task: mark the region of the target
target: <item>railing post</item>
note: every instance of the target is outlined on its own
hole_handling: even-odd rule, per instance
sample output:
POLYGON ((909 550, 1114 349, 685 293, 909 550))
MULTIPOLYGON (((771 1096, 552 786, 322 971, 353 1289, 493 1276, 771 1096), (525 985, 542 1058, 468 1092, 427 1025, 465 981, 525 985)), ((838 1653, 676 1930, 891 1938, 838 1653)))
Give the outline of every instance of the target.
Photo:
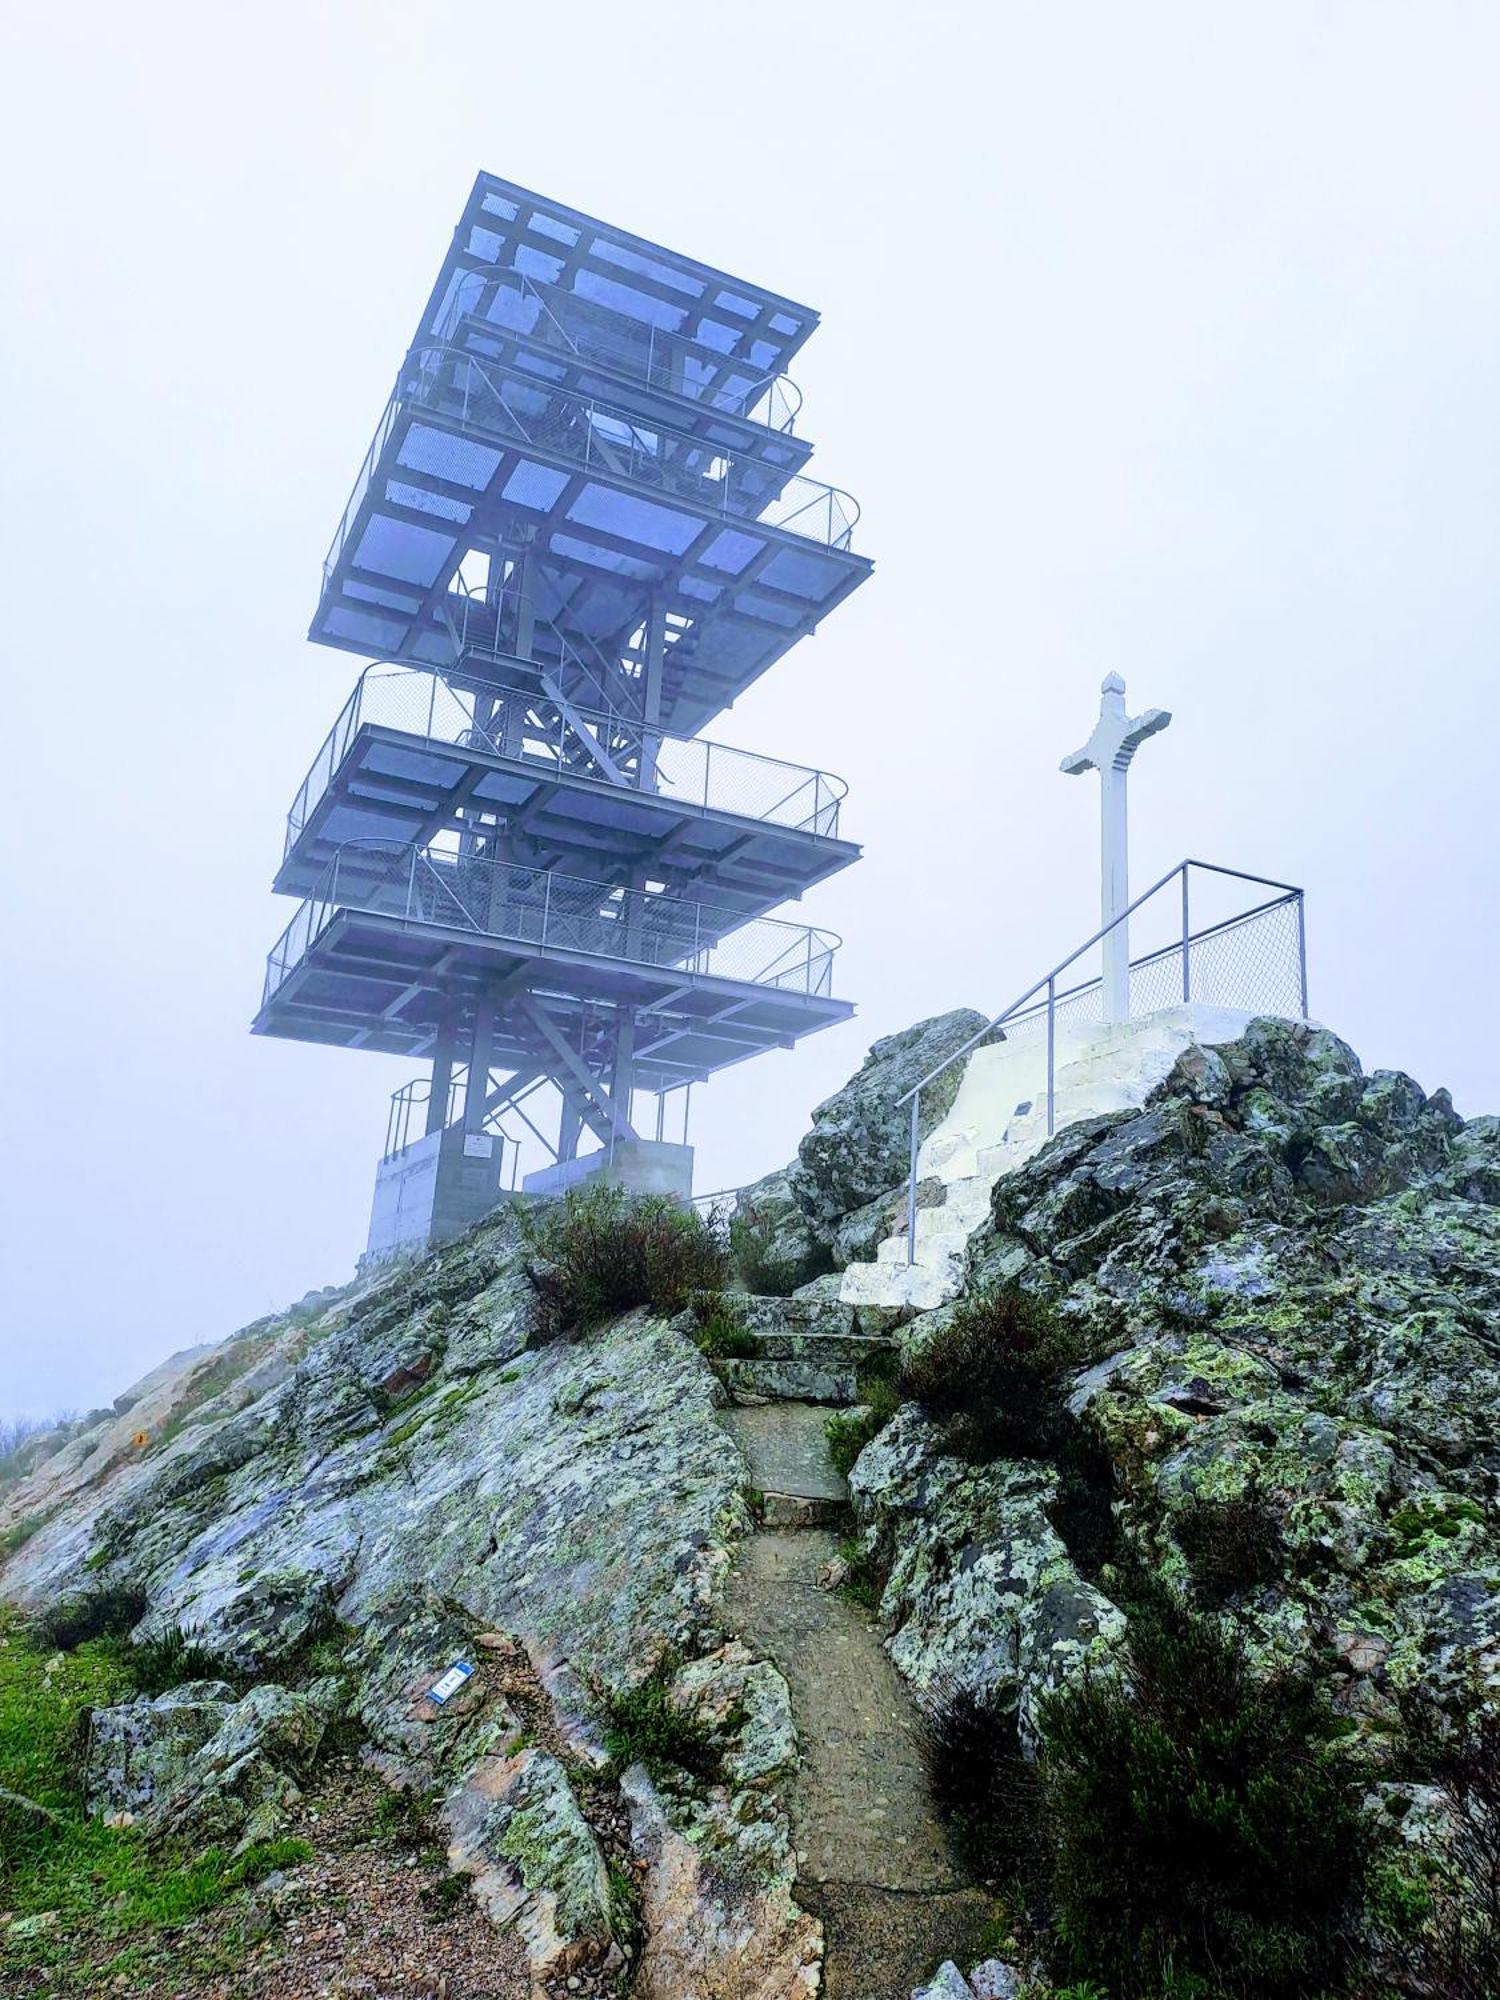
POLYGON ((911 1107, 909 1169, 907 1216, 908 1241, 907 1262, 910 1267, 915 1261, 915 1239, 916 1235, 918 1146, 920 1092, 920 1086, 913 1094, 911 1107))
POLYGON ((1189 863, 1183 862, 1181 874, 1182 952, 1182 997, 1184 1005, 1190 1004, 1191 998, 1189 884, 1189 863))
POLYGON ((1055 1133, 1055 975, 1049 976, 1047 990, 1047 1128, 1049 1139, 1055 1133))
POLYGON ((544 888, 544 901, 542 917, 540 943, 545 945, 547 941, 547 936, 550 914, 550 898, 552 875, 550 869, 545 877, 544 888))
POLYGON ((406 902, 406 920, 410 922, 412 915, 415 890, 415 878, 417 858, 417 850, 414 845, 409 856, 408 879, 406 902))
POLYGON ((1299 990, 1301 1009, 1301 1017, 1305 1020, 1309 1018, 1305 915, 1305 898, 1299 891, 1296 900, 1299 978, 1299 990))
POLYGON ((700 962, 701 952, 701 903, 694 901, 694 937, 693 956, 695 973, 701 974, 703 969, 700 962))

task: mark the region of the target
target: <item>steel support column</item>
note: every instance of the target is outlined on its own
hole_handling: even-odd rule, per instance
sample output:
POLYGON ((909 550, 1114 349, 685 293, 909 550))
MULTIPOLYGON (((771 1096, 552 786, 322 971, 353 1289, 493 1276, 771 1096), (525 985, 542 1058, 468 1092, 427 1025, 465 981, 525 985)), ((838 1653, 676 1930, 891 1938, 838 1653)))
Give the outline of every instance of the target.
POLYGON ((450 1015, 440 1026, 434 1050, 425 1130, 428 1135, 443 1129, 446 1124, 457 1040, 456 1026, 450 1015))

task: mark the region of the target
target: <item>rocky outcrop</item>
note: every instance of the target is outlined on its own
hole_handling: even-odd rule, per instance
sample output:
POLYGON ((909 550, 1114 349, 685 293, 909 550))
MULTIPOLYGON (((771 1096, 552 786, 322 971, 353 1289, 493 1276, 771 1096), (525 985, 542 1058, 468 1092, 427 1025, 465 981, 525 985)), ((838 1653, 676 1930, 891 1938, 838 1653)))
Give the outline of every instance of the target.
POLYGON ((313 1760, 342 1699, 339 1683, 330 1677, 298 1692, 263 1682, 239 1700, 226 1683, 211 1681, 190 1682, 161 1696, 94 1710, 90 1717, 84 1786, 91 1809, 102 1816, 122 1816, 155 1829, 211 1841, 267 1839, 283 1825, 287 1810, 300 1797, 297 1780, 313 1760))
MULTIPOLYGON (((1364 1076, 1352 1050, 1325 1032, 1260 1020, 1228 1047, 1189 1049, 1143 1108, 1078 1123, 995 1184, 992 1225, 974 1239, 971 1288, 1010 1282, 1051 1299, 1097 1358, 1075 1381, 1071 1406, 1108 1463, 1113 1510, 1126 1543, 1182 1592, 1229 1614, 1253 1659, 1329 1663, 1334 1699, 1374 1766, 1400 1759, 1405 1696, 1457 1709, 1500 1688, 1500 1543, 1494 1415, 1500 1378, 1500 1128, 1490 1119, 1463 1126, 1448 1100, 1393 1072, 1364 1076)), ((942 1455, 938 1432, 910 1407, 861 1456, 850 1479, 869 1542, 891 1564, 883 1602, 893 1655, 920 1687, 941 1673, 1015 1692, 1025 1717, 1051 1682, 1107 1650, 1122 1625, 1104 1576, 1080 1576, 1056 1527, 1055 1472, 1030 1460, 974 1469, 942 1455)))
MULTIPOLYGON (((811 1129, 799 1144, 797 1161, 786 1173, 791 1193, 817 1239, 830 1246, 853 1214, 893 1194, 906 1175, 910 1140, 910 1111, 897 1100, 986 1026, 984 1016, 961 1008, 875 1042, 859 1071, 846 1086, 814 1110, 811 1129)), ((923 1136, 946 1115, 962 1079, 963 1063, 955 1063, 922 1097, 919 1136, 923 1136)))
MULTIPOLYGON (((841 1304, 829 1277, 741 1306, 753 1352, 711 1366, 681 1323, 635 1312, 572 1345, 543 1337, 515 1222, 502 1212, 441 1254, 361 1281, 166 1365, 117 1406, 31 1455, 0 1496, 0 1595, 29 1608, 96 1587, 144 1594, 140 1639, 187 1627, 225 1675, 95 1714, 88 1777, 97 1811, 241 1845, 277 1825, 341 1704, 386 1780, 435 1799, 451 1862, 484 1910, 524 1939, 535 1981, 622 1976, 629 1941, 640 1994, 764 2000, 818 1992, 823 1933, 795 1896, 799 1862, 781 1794, 816 1763, 797 1742, 783 1670, 731 1620, 725 1580, 751 1526, 742 1442, 780 1410, 724 1407, 726 1393, 848 1402, 892 1338, 921 1344, 943 1318, 841 1304), (619 1698, 654 1674, 712 1747, 712 1776, 610 1759, 619 1698), (459 1659, 475 1670, 447 1704, 431 1689, 459 1659), (309 1680, 313 1647, 332 1646, 341 1680, 309 1680)), ((1066 1387, 1081 1454, 1068 1473, 1043 1457, 970 1464, 911 1403, 866 1445, 848 1480, 888 1656, 920 1697, 955 1683, 1013 1697, 1028 1742, 1049 1689, 1116 1658, 1128 1630, 1117 1579, 1126 1557, 1229 1620, 1253 1664, 1308 1663, 1323 1679, 1373 1783, 1413 1773, 1412 1704, 1453 1712, 1500 1698, 1500 1122, 1470 1122, 1396 1072, 1365 1076, 1349 1048, 1324 1031, 1256 1021, 1235 1039, 1173 1051, 1145 1102, 1078 1119, 1036 1150, 1001 1160, 987 1217, 963 1244, 963 1286, 1017 1285, 1052 1302, 1085 1357, 1066 1387), (1079 1535, 1078 1470, 1110 1535, 1079 1535)), ((898 1096, 982 1024, 959 1012, 880 1043, 848 1087, 820 1109, 795 1166, 752 1191, 775 1225, 766 1240, 791 1265, 867 1254, 899 1226, 908 1129, 898 1096)), ((798 1504, 840 1513, 844 1496, 785 1482, 798 1504)))

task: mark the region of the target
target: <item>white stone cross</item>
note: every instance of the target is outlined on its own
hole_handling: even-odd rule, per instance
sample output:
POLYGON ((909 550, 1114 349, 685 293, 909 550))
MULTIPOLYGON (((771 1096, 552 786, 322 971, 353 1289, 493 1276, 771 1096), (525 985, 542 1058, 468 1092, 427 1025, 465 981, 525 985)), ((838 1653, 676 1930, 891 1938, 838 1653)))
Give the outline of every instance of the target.
POLYGON ((1125 711, 1125 682, 1112 672, 1102 682, 1099 719, 1085 747, 1061 761, 1061 771, 1075 776, 1094 769, 1101 777, 1101 928, 1109 927, 1102 942, 1103 970, 1102 989, 1103 1017, 1108 1023, 1129 1018, 1129 955, 1128 922, 1114 922, 1129 904, 1128 869, 1127 772, 1137 748, 1149 736, 1165 728, 1171 722, 1171 713, 1153 708, 1132 719, 1125 711))

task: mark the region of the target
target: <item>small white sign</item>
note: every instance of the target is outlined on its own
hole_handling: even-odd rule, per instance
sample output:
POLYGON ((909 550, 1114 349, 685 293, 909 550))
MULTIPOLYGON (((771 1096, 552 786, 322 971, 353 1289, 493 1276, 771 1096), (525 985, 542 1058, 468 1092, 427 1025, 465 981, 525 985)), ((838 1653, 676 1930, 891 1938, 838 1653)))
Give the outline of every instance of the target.
POLYGON ((465 1157, 471 1157, 488 1159, 493 1157, 494 1140, 492 1135, 474 1134, 466 1134, 464 1140, 463 1152, 465 1157))
POLYGON ((474 1670, 471 1663, 461 1660, 456 1662, 434 1684, 428 1691, 431 1698, 440 1705, 444 1704, 463 1687, 474 1670))

